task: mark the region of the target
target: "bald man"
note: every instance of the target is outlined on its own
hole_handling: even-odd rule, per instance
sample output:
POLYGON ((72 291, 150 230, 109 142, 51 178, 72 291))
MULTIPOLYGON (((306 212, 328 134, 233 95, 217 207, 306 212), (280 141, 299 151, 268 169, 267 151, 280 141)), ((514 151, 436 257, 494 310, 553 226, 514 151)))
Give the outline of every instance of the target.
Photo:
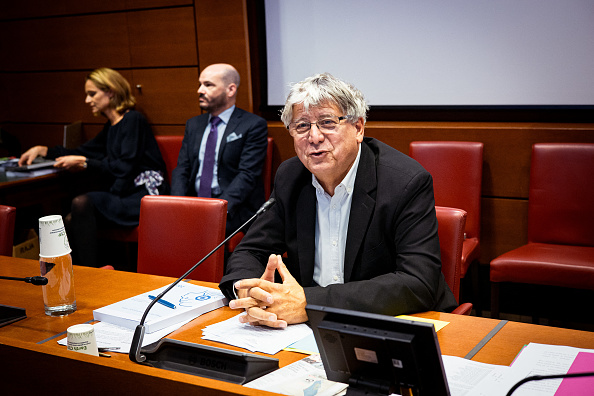
POLYGON ((183 196, 206 196, 228 200, 227 234, 232 232, 252 216, 264 202, 264 190, 261 174, 266 155, 267 141, 267 124, 265 119, 235 107, 237 92, 240 82, 240 75, 233 66, 226 64, 214 64, 205 68, 200 74, 198 91, 200 108, 206 112, 187 121, 182 147, 179 154, 177 166, 172 175, 171 194, 183 196), (216 138, 215 161, 212 181, 208 187, 203 183, 210 178, 203 174, 208 136, 212 133, 216 138), (215 128, 212 121, 214 117, 218 117, 215 128))

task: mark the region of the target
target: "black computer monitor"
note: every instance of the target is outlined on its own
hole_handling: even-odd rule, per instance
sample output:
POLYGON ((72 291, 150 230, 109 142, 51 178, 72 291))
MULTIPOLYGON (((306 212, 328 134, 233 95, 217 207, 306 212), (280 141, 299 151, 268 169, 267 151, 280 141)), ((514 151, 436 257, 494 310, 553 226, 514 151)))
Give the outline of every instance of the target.
POLYGON ((321 356, 328 380, 350 384, 346 395, 388 395, 392 393, 399 393, 403 395, 432 396, 450 395, 436 333, 433 324, 400 319, 388 316, 313 305, 307 305, 306 309, 321 356))

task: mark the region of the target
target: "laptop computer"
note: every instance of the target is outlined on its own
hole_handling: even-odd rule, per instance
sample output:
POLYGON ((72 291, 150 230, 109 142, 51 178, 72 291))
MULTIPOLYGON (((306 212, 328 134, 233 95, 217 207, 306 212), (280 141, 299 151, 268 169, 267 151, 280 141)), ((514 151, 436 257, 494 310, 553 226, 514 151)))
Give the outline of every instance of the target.
POLYGON ((41 157, 37 157, 30 165, 14 166, 7 166, 6 169, 7 171, 16 172, 26 172, 46 168, 51 168, 56 162, 55 160, 51 160, 41 157))

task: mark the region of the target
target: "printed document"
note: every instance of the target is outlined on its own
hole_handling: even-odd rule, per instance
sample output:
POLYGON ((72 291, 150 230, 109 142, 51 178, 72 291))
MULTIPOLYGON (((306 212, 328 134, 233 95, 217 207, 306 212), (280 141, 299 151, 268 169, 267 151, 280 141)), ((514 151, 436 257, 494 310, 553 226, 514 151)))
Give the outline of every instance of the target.
MULTIPOLYGON (((205 313, 216 309, 225 305, 227 301, 224 296, 219 290, 192 284, 187 282, 180 282, 171 290, 165 294, 160 302, 153 305, 144 324, 146 333, 155 332, 175 324, 185 322, 195 318, 205 313)), ((152 301, 149 296, 157 296, 170 285, 129 298, 93 311, 94 319, 134 330, 139 323, 145 310, 152 301)))
POLYGON ((262 326, 255 326, 244 323, 240 323, 238 317, 235 316, 227 320, 208 326, 203 329, 203 339, 224 343, 247 349, 253 352, 260 352, 273 355, 297 341, 313 333, 312 331, 305 323, 289 325, 286 329, 278 329, 262 326))

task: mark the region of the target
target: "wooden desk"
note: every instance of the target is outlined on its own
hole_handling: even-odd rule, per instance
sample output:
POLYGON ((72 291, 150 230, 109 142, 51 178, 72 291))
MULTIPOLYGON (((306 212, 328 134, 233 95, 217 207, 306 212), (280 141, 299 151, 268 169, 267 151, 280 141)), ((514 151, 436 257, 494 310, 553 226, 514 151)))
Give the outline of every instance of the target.
POLYGON ((37 219, 45 215, 58 214, 64 215, 70 211, 71 201, 75 196, 91 190, 95 179, 84 176, 84 172, 78 172, 58 171, 54 173, 38 176, 33 176, 27 173, 10 173, 8 177, 4 169, 0 169, 0 204, 17 207, 17 231, 38 228, 37 219))
POLYGON ((62 197, 64 193, 60 181, 66 176, 59 172, 38 176, 33 176, 29 173, 8 173, 0 169, 0 203, 18 208, 43 203, 49 198, 55 200, 54 196, 62 197))
MULTIPOLYGON (((0 304, 26 308, 28 318, 0 328, 0 381, 6 394, 26 394, 51 389, 61 394, 124 394, 130 392, 137 394, 175 394, 181 392, 204 395, 238 394, 257 395, 265 393, 234 384, 149 367, 133 363, 123 354, 113 353, 111 358, 95 357, 69 351, 55 342, 65 336, 65 331, 69 326, 91 320, 93 309, 169 284, 173 278, 84 267, 75 267, 74 278, 78 309, 74 314, 54 319, 44 314, 41 287, 19 282, 0 280, 0 304)), ((509 364, 525 343, 536 342, 594 348, 594 333, 509 322, 499 332, 472 360, 496 364, 509 364)), ((464 356, 498 324, 499 320, 464 316, 427 311, 418 316, 451 322, 437 333, 442 353, 446 355, 464 356)), ((203 340, 201 329, 208 325, 234 316, 237 312, 224 307, 197 318, 172 334, 170 338, 244 351, 239 348, 203 340)), ((0 256, 0 275, 22 277, 39 275, 39 265, 37 261, 0 256)), ((279 359, 281 367, 303 358, 302 354, 283 351, 274 356, 279 359)), ((191 282, 208 286, 217 286, 203 282, 191 282)))

